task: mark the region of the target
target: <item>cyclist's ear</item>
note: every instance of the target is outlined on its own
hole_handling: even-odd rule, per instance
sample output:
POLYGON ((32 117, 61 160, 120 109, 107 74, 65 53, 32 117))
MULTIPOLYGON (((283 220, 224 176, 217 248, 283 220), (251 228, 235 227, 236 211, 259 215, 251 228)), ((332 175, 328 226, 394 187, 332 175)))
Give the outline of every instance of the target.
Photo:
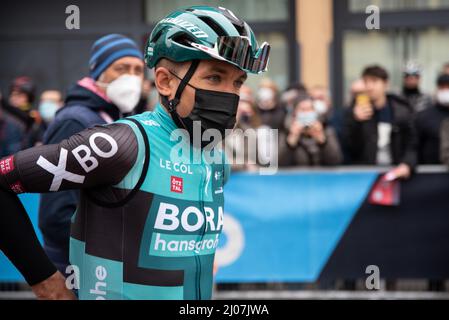
POLYGON ((156 88, 160 95, 169 97, 169 100, 173 98, 176 92, 176 90, 179 84, 179 80, 171 74, 168 68, 160 66, 155 69, 155 80, 154 80, 156 88))

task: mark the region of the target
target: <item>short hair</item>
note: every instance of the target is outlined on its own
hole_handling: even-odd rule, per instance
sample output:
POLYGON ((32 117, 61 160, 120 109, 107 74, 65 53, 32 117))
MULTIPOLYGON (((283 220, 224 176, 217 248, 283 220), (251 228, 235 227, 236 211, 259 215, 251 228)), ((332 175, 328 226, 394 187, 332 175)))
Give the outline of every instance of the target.
POLYGON ((300 103, 302 103, 304 101, 313 100, 311 96, 307 93, 300 93, 296 99, 295 98, 294 103, 293 105, 295 109, 300 103))
POLYGON ((388 72, 382 67, 378 65, 370 65, 365 68, 362 73, 362 78, 369 76, 372 77, 378 78, 386 82, 389 78, 388 72))
POLYGON ((156 64, 154 70, 158 69, 160 67, 164 67, 168 69, 173 72, 177 73, 178 71, 182 69, 182 67, 186 65, 189 61, 183 62, 176 62, 166 58, 161 58, 156 64))

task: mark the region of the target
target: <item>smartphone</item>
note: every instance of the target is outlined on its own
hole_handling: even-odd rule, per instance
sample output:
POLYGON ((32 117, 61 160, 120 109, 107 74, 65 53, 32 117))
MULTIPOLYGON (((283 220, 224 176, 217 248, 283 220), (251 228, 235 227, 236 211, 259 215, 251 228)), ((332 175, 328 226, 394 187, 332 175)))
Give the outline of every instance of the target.
POLYGON ((363 93, 356 95, 356 106, 368 107, 370 108, 371 106, 370 99, 368 95, 364 93, 363 93))

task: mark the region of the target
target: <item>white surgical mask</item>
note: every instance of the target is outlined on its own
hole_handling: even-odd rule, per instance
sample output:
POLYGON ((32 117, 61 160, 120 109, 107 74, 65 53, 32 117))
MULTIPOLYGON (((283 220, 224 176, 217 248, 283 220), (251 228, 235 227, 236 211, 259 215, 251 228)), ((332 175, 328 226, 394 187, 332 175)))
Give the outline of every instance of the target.
POLYGON ((449 108, 449 89, 441 89, 437 91, 437 96, 436 96, 438 103, 444 106, 448 106, 449 108))
POLYGON ((296 120, 301 124, 304 126, 310 126, 317 121, 318 117, 318 116, 317 112, 313 111, 308 111, 304 112, 298 112, 296 115, 296 120))
POLYGON ((313 104, 316 112, 321 115, 326 113, 328 108, 326 103, 324 101, 320 100, 314 100, 313 104))
POLYGON ((273 90, 269 88, 260 88, 257 93, 257 97, 259 101, 263 102, 272 100, 275 98, 275 94, 273 90))
POLYGON ((141 96, 142 84, 142 78, 134 75, 125 74, 107 84, 106 90, 106 94, 111 101, 117 106, 122 113, 128 113, 132 111, 136 106, 141 96))
POLYGON ((38 111, 43 120, 47 123, 51 122, 54 118, 57 110, 58 110, 59 106, 57 103, 50 101, 42 101, 39 105, 38 111))

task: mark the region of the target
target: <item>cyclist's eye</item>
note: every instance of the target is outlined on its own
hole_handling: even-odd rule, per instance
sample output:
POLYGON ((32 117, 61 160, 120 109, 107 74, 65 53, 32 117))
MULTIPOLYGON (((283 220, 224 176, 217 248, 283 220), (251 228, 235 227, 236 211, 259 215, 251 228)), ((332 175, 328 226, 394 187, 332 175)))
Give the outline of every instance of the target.
POLYGON ((241 88, 244 83, 242 80, 239 80, 234 82, 234 86, 237 88, 241 88))
POLYGON ((214 84, 219 84, 221 81, 221 77, 218 75, 211 75, 206 78, 207 80, 214 84))

